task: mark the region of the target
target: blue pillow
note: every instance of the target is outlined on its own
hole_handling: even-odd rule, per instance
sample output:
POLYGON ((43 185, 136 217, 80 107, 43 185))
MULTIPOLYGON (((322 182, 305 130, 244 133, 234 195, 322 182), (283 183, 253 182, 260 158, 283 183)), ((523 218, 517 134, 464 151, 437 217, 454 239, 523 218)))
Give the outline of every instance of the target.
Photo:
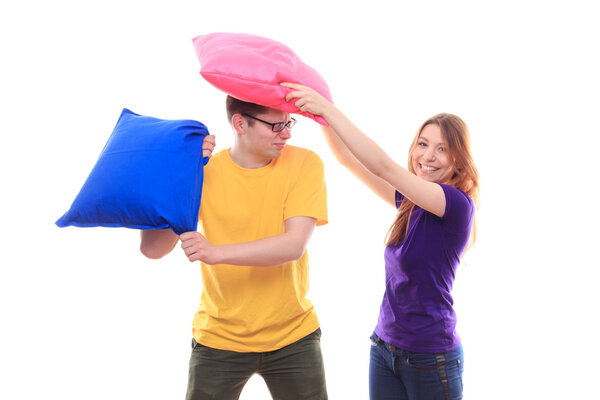
POLYGON ((202 148, 204 137, 210 133, 202 123, 192 120, 165 120, 137 114, 124 108, 115 128, 95 165, 69 210, 55 223, 60 227, 72 226, 83 227, 122 227, 138 229, 171 229, 178 235, 184 232, 197 230, 203 178, 203 166, 208 162, 208 158, 202 159, 202 148))

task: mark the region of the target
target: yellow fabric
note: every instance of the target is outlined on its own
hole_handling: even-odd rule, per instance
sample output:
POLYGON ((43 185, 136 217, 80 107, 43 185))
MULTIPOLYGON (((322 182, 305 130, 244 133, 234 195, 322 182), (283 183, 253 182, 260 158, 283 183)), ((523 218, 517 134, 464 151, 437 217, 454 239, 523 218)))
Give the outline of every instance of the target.
MULTIPOLYGON (((193 334, 196 341, 208 347, 239 352, 260 352, 276 350, 294 342, 316 330, 319 323, 311 302, 305 298, 309 286, 308 279, 309 271, 307 251, 300 259, 280 266, 264 267, 201 264, 203 287, 200 305, 193 322, 193 334)), ((228 149, 215 154, 205 168, 200 218, 202 232, 212 244, 222 244, 247 242, 284 233, 284 220, 298 216, 314 217, 319 225, 327 224, 327 207, 323 165, 316 153, 297 147, 287 145, 280 157, 263 168, 245 169, 234 163, 228 149)))

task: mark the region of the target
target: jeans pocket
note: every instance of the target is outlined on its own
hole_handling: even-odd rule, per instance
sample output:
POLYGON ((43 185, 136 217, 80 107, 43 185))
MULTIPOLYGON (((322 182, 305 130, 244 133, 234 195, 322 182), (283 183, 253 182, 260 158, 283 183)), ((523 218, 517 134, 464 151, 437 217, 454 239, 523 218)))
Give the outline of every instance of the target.
POLYGON ((438 361, 435 354, 423 353, 409 353, 407 357, 407 362, 410 367, 421 370, 432 370, 436 369, 439 365, 438 366, 438 361))
POLYGON ((320 328, 316 328, 318 329, 300 339, 296 342, 294 343, 300 343, 310 341, 320 341, 321 337, 321 330, 320 328))
POLYGON ((196 341, 195 338, 192 338, 192 351, 193 351, 200 348, 208 348, 208 347, 201 344, 196 341))
POLYGON ((313 338, 317 340, 320 340, 322 335, 322 332, 320 327, 315 331, 313 332, 312 337, 313 338))
POLYGON ((448 378, 450 382, 457 382, 454 384, 458 385, 459 392, 463 392, 463 374, 464 368, 463 363, 460 358, 452 361, 447 361, 446 371, 447 371, 448 378))

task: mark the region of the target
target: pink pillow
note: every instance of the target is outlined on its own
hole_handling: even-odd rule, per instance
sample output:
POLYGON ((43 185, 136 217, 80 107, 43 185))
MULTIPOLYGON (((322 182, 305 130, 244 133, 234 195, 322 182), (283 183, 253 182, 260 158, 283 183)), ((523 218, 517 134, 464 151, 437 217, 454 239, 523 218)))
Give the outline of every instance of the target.
POLYGON ((300 114, 313 119, 322 125, 329 126, 322 117, 301 111, 294 105, 295 99, 285 103, 285 97, 292 89, 281 86, 279 82, 289 82, 298 83, 312 88, 330 101, 332 101, 328 86, 316 70, 303 63, 291 49, 283 44, 267 38, 249 34, 227 33, 214 33, 193 38, 193 42, 201 67, 200 74, 210 83, 217 88, 240 100, 254 103, 292 113, 300 114))

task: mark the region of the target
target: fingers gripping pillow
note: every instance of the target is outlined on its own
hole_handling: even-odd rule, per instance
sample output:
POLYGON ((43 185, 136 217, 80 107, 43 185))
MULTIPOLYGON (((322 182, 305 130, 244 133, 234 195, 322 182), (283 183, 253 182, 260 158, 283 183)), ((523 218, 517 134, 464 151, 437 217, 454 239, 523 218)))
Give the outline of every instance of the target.
POLYGON ((85 227, 123 227, 139 229, 159 229, 170 228, 177 234, 196 230, 197 226, 203 178, 203 166, 209 159, 202 160, 202 147, 204 136, 209 134, 207 129, 202 123, 192 120, 166 120, 139 115, 124 108, 109 140, 71 207, 56 223, 60 227, 70 226, 85 227))
POLYGON ((329 125, 322 117, 301 111, 294 105, 296 99, 286 102, 285 97, 292 89, 278 85, 282 82, 298 83, 312 88, 330 101, 332 101, 329 89, 325 81, 316 70, 303 63, 297 55, 288 47, 276 41, 255 35, 231 33, 213 33, 194 38, 193 42, 201 67, 200 74, 210 83, 217 88, 240 100, 254 103, 292 113, 300 114, 313 119, 323 125, 329 125))

